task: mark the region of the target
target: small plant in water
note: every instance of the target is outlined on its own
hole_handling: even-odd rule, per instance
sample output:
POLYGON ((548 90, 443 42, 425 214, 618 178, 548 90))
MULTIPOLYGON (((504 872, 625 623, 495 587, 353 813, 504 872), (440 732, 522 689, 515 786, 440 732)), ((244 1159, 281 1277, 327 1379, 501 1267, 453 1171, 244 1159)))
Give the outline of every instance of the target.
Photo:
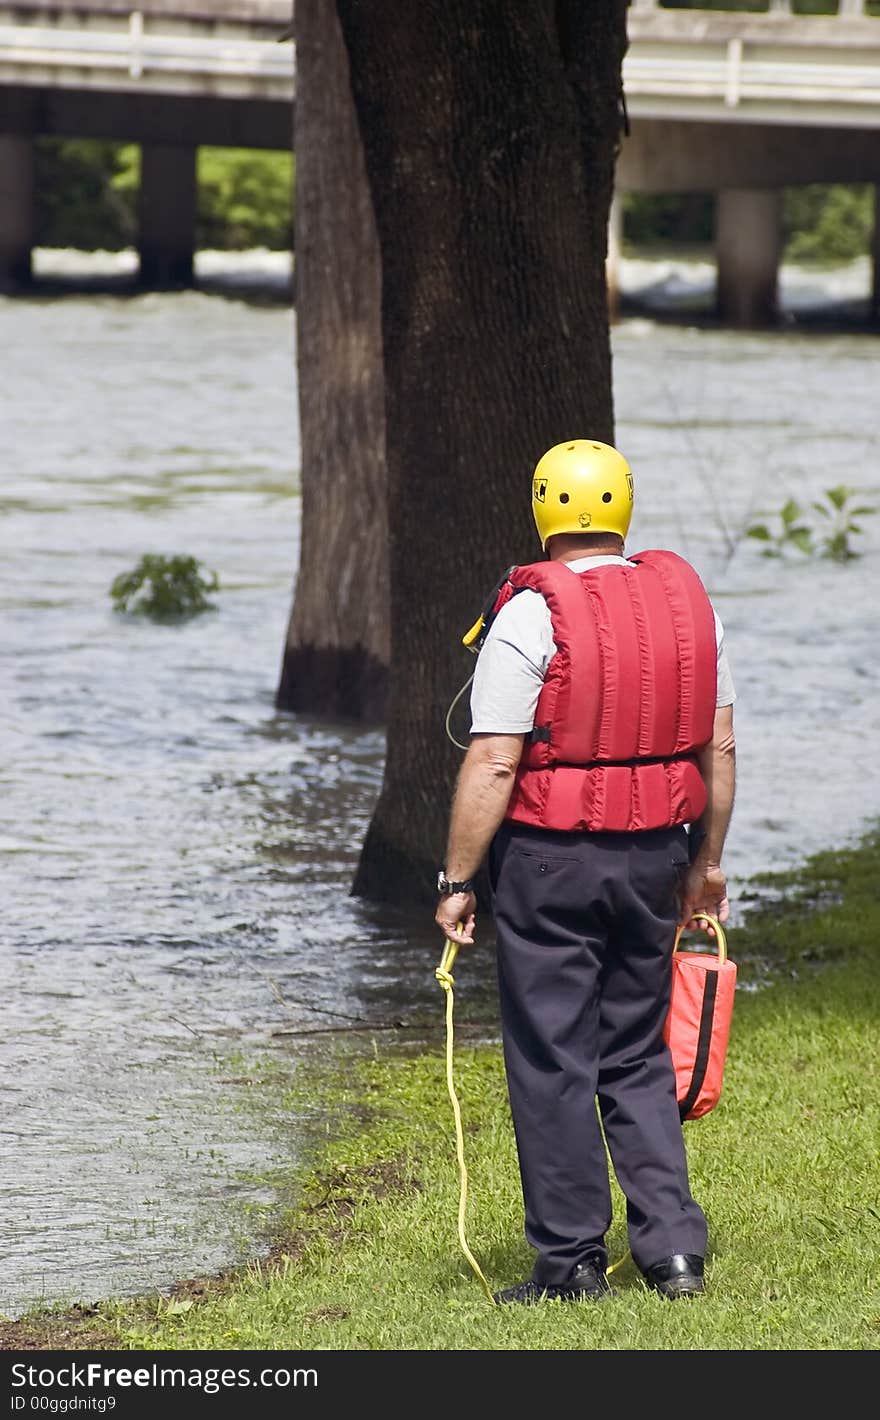
POLYGON ((851 504, 857 491, 845 485, 839 485, 826 491, 822 501, 815 501, 812 506, 822 520, 819 526, 820 555, 836 561, 845 562, 861 555, 851 547, 850 538, 861 533, 863 527, 853 519, 873 514, 876 510, 873 506, 851 504))
POLYGON ((158 621, 183 620, 215 606, 208 599, 208 594, 218 589, 219 583, 216 571, 203 576, 203 566, 195 557, 180 555, 167 557, 159 554, 145 554, 133 570, 121 574, 114 579, 110 591, 116 610, 144 615, 158 621))
POLYGON ((825 491, 821 500, 813 500, 812 507, 820 521, 812 524, 805 520, 805 510, 793 499, 787 500, 772 523, 761 522, 752 524, 746 531, 748 536, 764 543, 764 556, 781 557, 791 548, 803 554, 819 556, 844 563, 861 555, 852 547, 851 538, 862 532, 862 526, 854 519, 875 513, 876 508, 866 505, 853 506, 852 500, 857 491, 845 485, 838 485, 825 491))
POLYGON ((787 549, 793 548, 807 555, 814 551, 812 532, 809 526, 803 519, 803 509, 795 500, 789 499, 776 516, 773 523, 754 523, 747 530, 747 535, 766 544, 763 550, 764 555, 770 557, 783 556, 787 549))

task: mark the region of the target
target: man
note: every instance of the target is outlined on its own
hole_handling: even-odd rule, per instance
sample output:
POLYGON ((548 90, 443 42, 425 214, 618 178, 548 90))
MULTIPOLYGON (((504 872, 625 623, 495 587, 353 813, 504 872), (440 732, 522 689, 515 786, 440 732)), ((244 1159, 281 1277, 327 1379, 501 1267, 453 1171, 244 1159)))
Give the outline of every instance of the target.
POLYGON ((454 794, 436 921, 449 940, 473 943, 476 905, 472 882, 487 853, 496 930, 502 1037, 524 1200, 526 1237, 537 1253, 531 1278, 495 1294, 499 1303, 529 1303, 548 1298, 601 1300, 610 1295, 605 1237, 613 1215, 605 1145, 626 1200, 629 1249, 647 1284, 671 1300, 703 1291, 707 1220, 691 1193, 671 1057, 663 1039, 676 928, 705 911, 726 922, 729 910, 721 858, 734 800, 733 688, 719 620, 694 569, 675 553, 658 551, 623 557, 634 497, 631 469, 617 450, 599 441, 576 439, 550 449, 535 467, 532 505, 546 561, 511 570, 478 656, 471 699, 471 738, 454 794))

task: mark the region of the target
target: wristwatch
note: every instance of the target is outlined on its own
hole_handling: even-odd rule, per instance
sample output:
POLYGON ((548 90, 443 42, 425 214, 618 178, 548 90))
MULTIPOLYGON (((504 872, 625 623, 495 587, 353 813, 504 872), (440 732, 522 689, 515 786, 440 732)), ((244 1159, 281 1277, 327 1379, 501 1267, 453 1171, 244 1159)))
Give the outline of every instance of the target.
POLYGON ((444 868, 438 872, 437 883, 437 890, 440 895, 448 895, 470 892, 474 889, 474 882, 469 879, 454 881, 448 880, 444 868))

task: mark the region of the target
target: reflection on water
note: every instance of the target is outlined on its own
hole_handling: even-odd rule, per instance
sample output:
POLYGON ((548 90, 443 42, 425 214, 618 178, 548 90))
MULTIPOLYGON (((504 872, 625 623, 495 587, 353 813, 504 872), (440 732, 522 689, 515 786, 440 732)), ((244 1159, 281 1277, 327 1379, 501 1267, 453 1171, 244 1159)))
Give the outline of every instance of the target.
MULTIPOLYGON (((228 1061, 237 1054, 273 1056, 294 1073, 305 1049, 335 1038, 284 1032, 323 1029, 349 1015, 375 1022, 441 1022, 434 972, 440 946, 431 923, 357 902, 347 889, 381 776, 383 734, 277 714, 273 701, 297 558, 298 460, 291 311, 283 302, 254 304, 198 293, 128 297, 60 294, 0 302, 0 344, 16 353, 7 374, 3 412, 3 628, 0 855, 4 917, 0 1232, 5 1260, 0 1309, 15 1316, 33 1302, 149 1289, 244 1256, 261 1241, 250 1211, 275 1197, 267 1180, 306 1148, 316 1120, 243 1112, 228 1061), (154 627, 114 615, 108 586, 146 551, 192 553, 220 574, 219 610, 182 627, 154 627)), ((666 544, 691 557, 706 578, 725 623, 739 698, 740 788, 728 864, 735 885, 857 833, 878 803, 876 654, 878 519, 865 519, 864 557, 849 565, 771 562, 741 533, 751 517, 846 480, 878 504, 876 336, 779 333, 755 336, 661 325, 639 316, 614 329, 618 440, 637 470, 639 494, 630 547, 666 544)), ((494 1020, 491 942, 470 955, 462 1011, 494 1020)))

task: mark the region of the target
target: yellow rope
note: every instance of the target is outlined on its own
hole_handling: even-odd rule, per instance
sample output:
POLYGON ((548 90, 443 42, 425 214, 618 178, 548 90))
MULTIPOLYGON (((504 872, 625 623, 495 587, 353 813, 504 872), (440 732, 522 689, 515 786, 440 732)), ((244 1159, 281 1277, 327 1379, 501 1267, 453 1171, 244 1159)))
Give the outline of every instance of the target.
POLYGON ((606 1268, 606 1276, 609 1276, 613 1273, 631 1257, 631 1253, 628 1249, 617 1261, 606 1268))
POLYGON ((452 1104, 456 1129, 457 1154, 460 1172, 460 1194, 458 1214, 458 1235, 462 1250, 480 1282, 485 1293, 491 1303, 495 1305, 493 1294, 479 1265, 468 1246, 465 1231, 468 1179, 464 1153, 463 1130, 459 1103, 454 1085, 453 1062, 454 1029, 453 1020, 453 995, 454 979, 451 972, 458 949, 458 943, 447 940, 440 966, 435 970, 435 975, 446 995, 446 1070, 447 1088, 452 1104))

